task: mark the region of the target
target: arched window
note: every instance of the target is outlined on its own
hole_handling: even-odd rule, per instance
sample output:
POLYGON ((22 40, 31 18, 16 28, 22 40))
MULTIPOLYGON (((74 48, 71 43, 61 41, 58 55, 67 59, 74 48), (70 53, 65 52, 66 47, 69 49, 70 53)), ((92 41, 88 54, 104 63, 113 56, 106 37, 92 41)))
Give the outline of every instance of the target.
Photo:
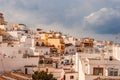
POLYGON ((39 42, 36 42, 36 46, 39 46, 39 42))

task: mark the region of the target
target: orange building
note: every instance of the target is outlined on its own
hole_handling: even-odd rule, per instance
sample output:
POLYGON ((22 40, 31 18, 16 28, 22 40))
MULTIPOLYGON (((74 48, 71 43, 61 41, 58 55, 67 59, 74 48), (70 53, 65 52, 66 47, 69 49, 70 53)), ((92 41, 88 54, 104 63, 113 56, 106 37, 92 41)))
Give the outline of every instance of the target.
POLYGON ((48 44, 50 45, 54 45, 56 49, 57 48, 58 49, 58 53, 63 53, 65 48, 65 46, 63 38, 58 38, 54 37, 52 38, 48 38, 48 44))
POLYGON ((90 38, 84 38, 82 39, 83 47, 86 48, 92 48, 93 46, 94 39, 90 38))

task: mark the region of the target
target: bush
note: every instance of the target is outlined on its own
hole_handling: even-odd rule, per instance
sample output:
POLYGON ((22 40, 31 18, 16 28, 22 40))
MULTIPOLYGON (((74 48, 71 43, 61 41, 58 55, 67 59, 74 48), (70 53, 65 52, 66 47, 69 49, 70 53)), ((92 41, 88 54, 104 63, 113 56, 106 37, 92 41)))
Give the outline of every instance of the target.
POLYGON ((32 80, 58 80, 52 76, 54 75, 52 74, 48 74, 47 72, 43 71, 39 72, 38 71, 34 72, 34 74, 32 76, 32 80))

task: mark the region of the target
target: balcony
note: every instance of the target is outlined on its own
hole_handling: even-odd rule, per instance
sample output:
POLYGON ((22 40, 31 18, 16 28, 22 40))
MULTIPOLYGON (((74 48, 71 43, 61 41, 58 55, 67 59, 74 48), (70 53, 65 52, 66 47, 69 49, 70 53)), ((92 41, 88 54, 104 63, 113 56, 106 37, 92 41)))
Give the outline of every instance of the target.
POLYGON ((120 76, 102 76, 96 75, 98 76, 94 75, 85 75, 85 80, 120 80, 120 76))

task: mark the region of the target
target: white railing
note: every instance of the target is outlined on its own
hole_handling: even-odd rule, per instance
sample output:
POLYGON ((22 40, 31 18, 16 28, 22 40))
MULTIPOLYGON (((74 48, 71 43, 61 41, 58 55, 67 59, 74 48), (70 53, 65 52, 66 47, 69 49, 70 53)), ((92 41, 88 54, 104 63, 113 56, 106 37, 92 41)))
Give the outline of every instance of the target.
POLYGON ((97 78, 106 79, 115 79, 113 80, 117 79, 120 79, 120 76, 105 76, 93 75, 86 75, 85 78, 85 80, 93 80, 97 78))

